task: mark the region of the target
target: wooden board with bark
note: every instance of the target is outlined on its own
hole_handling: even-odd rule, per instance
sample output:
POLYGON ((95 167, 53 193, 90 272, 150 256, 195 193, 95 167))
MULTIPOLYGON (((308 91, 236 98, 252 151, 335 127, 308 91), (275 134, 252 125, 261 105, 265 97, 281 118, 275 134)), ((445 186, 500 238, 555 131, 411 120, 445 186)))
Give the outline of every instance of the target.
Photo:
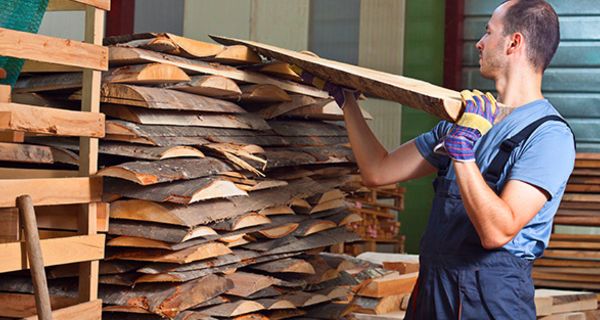
POLYGON ((269 130, 270 128, 266 122, 261 118, 249 113, 239 113, 234 116, 230 114, 212 113, 202 113, 190 111, 152 110, 142 108, 130 107, 115 105, 106 105, 101 108, 102 112, 111 117, 139 124, 152 125, 192 126, 242 129, 257 130, 269 130))
POLYGON ((273 84, 287 91, 322 98, 327 98, 328 94, 316 88, 297 83, 290 81, 276 79, 256 72, 240 70, 229 66, 211 64, 203 61, 193 60, 182 57, 135 48, 113 47, 109 47, 109 57, 110 63, 115 65, 132 64, 155 62, 175 65, 189 73, 195 74, 199 73, 211 75, 220 75, 238 81, 257 84, 273 84))

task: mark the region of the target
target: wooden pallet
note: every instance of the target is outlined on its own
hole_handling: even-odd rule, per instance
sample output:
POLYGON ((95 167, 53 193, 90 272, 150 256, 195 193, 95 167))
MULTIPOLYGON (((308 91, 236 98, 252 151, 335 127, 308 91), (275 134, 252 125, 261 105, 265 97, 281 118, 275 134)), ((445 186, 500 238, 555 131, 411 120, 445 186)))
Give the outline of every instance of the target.
MULTIPOLYGON (((110 0, 51 0, 48 10, 85 10, 85 42, 58 38, 0 28, 0 56, 4 56, 24 59, 38 66, 65 66, 74 70, 83 70, 83 82, 81 111, 73 111, 11 103, 10 99, 3 98, 0 102, 0 141, 11 143, 12 150, 19 150, 25 134, 37 134, 80 137, 79 171, 5 168, 0 168, 0 211, 3 221, 11 220, 0 229, 0 254, 3 258, 0 264, 0 273, 28 269, 28 263, 25 250, 20 235, 18 214, 15 215, 15 197, 24 194, 31 195, 34 206, 47 206, 39 212, 45 212, 42 225, 71 231, 42 231, 41 249, 45 266, 79 263, 79 294, 77 298, 61 303, 54 303, 53 319, 101 319, 101 301, 97 299, 98 273, 98 261, 104 257, 104 246, 105 236, 96 232, 107 229, 107 207, 98 204, 101 199, 102 181, 100 177, 92 177, 97 170, 98 138, 103 137, 105 125, 104 116, 99 109, 101 71, 108 69, 108 49, 102 46, 105 11, 110 9, 110 0), (57 210, 66 213, 56 215, 57 210)), ((33 295, 21 295, 16 299, 0 299, 0 317, 20 317, 28 319, 37 319, 33 295)))

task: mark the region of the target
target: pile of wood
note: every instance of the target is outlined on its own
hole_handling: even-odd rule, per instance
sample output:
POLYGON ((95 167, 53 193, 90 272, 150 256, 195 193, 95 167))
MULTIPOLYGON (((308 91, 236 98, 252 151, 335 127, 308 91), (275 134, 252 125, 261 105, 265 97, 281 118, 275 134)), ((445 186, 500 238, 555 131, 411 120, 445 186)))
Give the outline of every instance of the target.
MULTIPOLYGON (((99 295, 105 305, 105 317, 120 319, 151 319, 165 317, 177 319, 235 318, 240 319, 282 319, 302 315, 313 318, 340 319, 350 312, 351 302, 339 286, 355 284, 355 279, 318 254, 326 247, 360 239, 346 228, 348 224, 360 220, 360 216, 348 210, 345 191, 357 172, 345 129, 329 120, 342 120, 342 113, 326 93, 302 84, 287 64, 265 60, 243 46, 225 46, 201 42, 168 34, 141 34, 104 39, 110 47, 110 70, 102 76, 101 109, 107 116, 105 138, 100 141, 100 175, 104 177, 104 201, 110 202, 110 220, 105 261, 101 262, 99 295)), ((81 97, 81 73, 56 73, 56 68, 44 65, 34 65, 25 69, 31 76, 22 78, 17 85, 15 99, 48 106, 78 104, 81 97)), ((74 158, 80 150, 77 141, 42 137, 27 137, 31 143, 67 152, 74 158)), ((51 289, 56 295, 69 296, 74 289, 68 277, 74 270, 57 268, 51 270, 51 289)), ((0 280, 0 290, 28 291, 28 287, 17 277, 0 280)))
POLYGON ((598 305, 595 293, 587 292, 541 289, 535 290, 535 297, 536 313, 539 319, 551 320, 554 319, 571 319, 575 320, 598 319, 600 316, 600 310, 597 310, 598 305))
POLYGON ((404 210, 404 200, 405 188, 395 185, 391 185, 379 187, 366 187, 357 180, 356 184, 350 187, 355 189, 348 198, 350 203, 350 210, 360 216, 362 220, 350 224, 350 228, 355 232, 361 236, 362 241, 353 243, 345 246, 344 252, 355 256, 363 252, 374 251, 378 251, 377 244, 386 244, 394 246, 391 251, 397 253, 404 252, 404 236, 400 235, 400 223, 397 216, 404 210))
POLYGON ((554 220, 555 232, 551 236, 549 247, 544 251, 544 256, 536 261, 533 276, 536 286, 541 287, 595 290, 600 290, 600 234, 579 234, 560 232, 566 229, 570 232, 584 226, 584 233, 589 233, 589 228, 600 228, 600 154, 592 154, 578 153, 576 157, 575 168, 567 184, 566 191, 554 220))

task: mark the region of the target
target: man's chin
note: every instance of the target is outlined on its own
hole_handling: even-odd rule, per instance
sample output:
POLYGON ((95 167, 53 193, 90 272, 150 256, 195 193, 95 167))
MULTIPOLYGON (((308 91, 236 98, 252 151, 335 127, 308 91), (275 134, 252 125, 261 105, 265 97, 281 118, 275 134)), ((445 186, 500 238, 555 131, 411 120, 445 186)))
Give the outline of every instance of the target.
POLYGON ((485 68, 480 67, 479 72, 480 70, 480 74, 483 78, 491 80, 494 80, 495 77, 494 77, 493 73, 488 70, 484 69, 485 68))

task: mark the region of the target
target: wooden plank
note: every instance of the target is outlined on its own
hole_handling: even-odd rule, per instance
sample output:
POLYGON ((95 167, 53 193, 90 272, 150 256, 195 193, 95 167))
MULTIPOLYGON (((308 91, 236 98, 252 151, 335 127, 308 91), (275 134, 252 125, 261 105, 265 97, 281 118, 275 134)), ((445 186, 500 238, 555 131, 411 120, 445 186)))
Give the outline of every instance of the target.
POLYGON ((330 99, 320 99, 304 95, 294 94, 289 95, 291 100, 286 102, 278 103, 266 106, 254 112, 266 119, 272 119, 299 108, 314 105, 322 105, 330 102, 330 99))
POLYGON ((554 223, 560 225, 566 225, 587 226, 600 226, 600 216, 555 216, 554 223))
POLYGON ((551 240, 564 241, 571 241, 592 242, 600 242, 600 234, 565 234, 555 233, 551 235, 551 240))
POLYGON ((144 186, 131 182, 114 179, 106 179, 104 186, 104 193, 115 194, 135 199, 149 200, 159 202, 170 202, 184 204, 189 204, 200 201, 219 198, 227 198, 235 196, 247 196, 248 193, 240 189, 232 182, 216 177, 203 177, 205 178, 174 182, 167 184, 160 184, 149 186, 144 186))
POLYGON ((268 57, 298 66, 316 76, 343 86, 355 89, 366 94, 393 101, 422 110, 445 120, 454 121, 460 117, 462 105, 458 92, 432 85, 426 82, 395 75, 325 59, 256 42, 217 36, 211 36, 215 41, 227 45, 243 44, 268 57))
POLYGON ((575 289, 592 290, 596 290, 594 291, 600 290, 600 284, 596 283, 581 282, 573 281, 550 280, 534 279, 534 285, 538 288, 556 288, 569 289, 571 290, 575 289))
POLYGON ((110 11, 110 0, 50 0, 48 4, 47 11, 66 11, 85 10, 86 6, 92 6, 106 11, 110 11))
POLYGON ((148 185, 179 180, 187 180, 205 177, 215 174, 222 174, 228 172, 237 171, 233 167, 222 161, 211 157, 196 159, 169 159, 157 161, 140 161, 124 163, 115 166, 107 167, 99 171, 97 175, 117 178, 131 181, 141 185, 148 185))
POLYGON ((47 164, 60 163, 70 164, 77 166, 79 158, 76 154, 64 149, 45 146, 41 146, 18 143, 6 143, 0 142, 0 161, 27 163, 47 164))
POLYGON ((63 39, 13 30, 4 28, 0 28, 0 55, 18 58, 65 65, 104 71, 108 69, 108 49, 99 45, 89 44, 72 40, 63 39))
MULTIPOLYGON (((238 113, 244 113, 246 111, 234 103, 226 101, 168 89, 119 84, 106 84, 102 86, 101 101, 107 103, 114 103, 146 108, 153 109, 180 110, 189 110, 209 112, 238 113)), ((78 98, 77 93, 71 98, 78 98)))
POLYGON ((162 204, 141 200, 122 200, 111 203, 111 218, 148 221, 179 225, 191 227, 238 216, 246 212, 259 210, 276 205, 283 205, 289 202, 294 196, 309 196, 316 192, 334 187, 340 184, 340 180, 323 180, 316 182, 309 179, 302 179, 280 188, 263 190, 254 192, 247 197, 238 197, 227 200, 213 200, 194 204, 184 207, 178 205, 162 204), (198 215, 197 212, 205 212, 206 214, 198 215))
POLYGON ((573 250, 545 250, 544 257, 551 258, 563 258, 570 259, 591 260, 596 261, 600 260, 600 252, 591 251, 573 250))
POLYGON ((233 231, 249 227, 268 224, 272 221, 267 217, 262 215, 254 212, 250 212, 245 214, 213 224, 210 227, 216 230, 233 231))
POLYGON ((569 267, 569 268, 573 267, 596 268, 600 268, 600 261, 579 260, 571 259, 554 259, 542 258, 535 261, 534 265, 537 266, 563 267, 569 267))
POLYGON ((216 242, 211 242, 202 244, 192 247, 177 251, 159 250, 160 249, 151 250, 147 249, 145 250, 133 249, 129 250, 121 249, 107 256, 106 260, 122 260, 145 261, 183 264, 206 259, 229 254, 233 252, 223 244, 216 242))
POLYGON ((315 270, 311 264, 302 259, 287 258, 250 266, 250 268, 262 271, 270 274, 275 273, 282 273, 305 274, 315 274, 315 270))
MULTIPOLYGON (((57 320, 65 320, 77 318, 83 320, 98 320, 102 319, 102 300, 93 300, 88 302, 84 302, 76 305, 55 310, 52 313, 52 319, 57 320)), ((24 319, 25 320, 36 320, 39 318, 36 316, 32 316, 24 319)))
POLYGON ((537 266, 536 265, 535 270, 542 272, 549 273, 556 273, 573 274, 596 275, 600 275, 600 268, 587 268, 565 267, 543 267, 537 266))
POLYGON ((120 68, 111 69, 107 74, 103 76, 103 82, 118 83, 141 84, 149 85, 164 84, 191 81, 190 77, 181 69, 173 65, 157 63, 146 64, 118 67, 120 68))
POLYGON ((233 45, 235 46, 227 46, 211 60, 221 63, 226 64, 238 65, 251 64, 256 64, 261 62, 261 58, 256 53, 245 46, 233 45))
POLYGON ((553 240, 549 242, 548 249, 572 249, 593 250, 600 250, 600 242, 591 242, 569 241, 565 241, 553 240))
MULTIPOLYGON (((105 235, 86 235, 73 237, 50 239, 45 239, 40 241, 43 254, 44 266, 48 266, 103 259, 104 253, 104 247, 105 235)), ((0 261, 0 272, 6 272, 28 269, 28 264, 22 243, 18 242, 0 244, 0 249, 5 258, 0 261)))
MULTIPOLYGON (((154 85, 176 83, 190 80, 189 76, 179 68, 175 66, 157 63, 126 66, 111 69, 107 72, 102 74, 102 83, 142 85, 154 85)), ((82 87, 83 79, 83 73, 70 71, 69 73, 64 73, 41 75, 23 78, 18 80, 15 86, 15 93, 21 93, 38 92, 58 90, 77 89, 82 87)), ((31 71, 42 72, 40 71, 48 72, 57 70, 43 66, 31 66, 31 71)), ((73 98, 80 96, 77 93, 73 98)))
POLYGON ((392 312, 398 312, 400 309, 400 304, 404 295, 394 295, 392 296, 387 296, 380 299, 364 297, 359 297, 355 299, 354 303, 356 307, 356 312, 370 314, 375 314, 380 315, 392 312))
POLYGON ((242 272, 236 272, 225 277, 233 282, 233 287, 227 291, 227 294, 239 297, 247 297, 251 295, 256 292, 266 288, 280 283, 280 280, 273 277, 256 274, 252 273, 242 272))
POLYGON ((210 114, 188 111, 156 110, 152 110, 141 108, 112 105, 107 105, 102 107, 102 112, 111 117, 140 124, 151 125, 195 126, 206 127, 229 128, 255 130, 270 130, 269 125, 261 118, 250 113, 239 113, 234 116, 231 114, 210 114))
POLYGON ((124 290, 115 286, 111 286, 104 289, 101 293, 101 297, 104 303, 111 305, 127 306, 138 307, 164 317, 173 318, 177 316, 180 312, 193 307, 211 299, 223 293, 232 287, 231 281, 221 277, 213 275, 208 276, 181 284, 170 285, 160 284, 148 284, 144 286, 137 287, 133 290, 124 290))
POLYGON ((251 300, 245 300, 241 299, 234 302, 226 303, 204 309, 201 310, 202 313, 210 316, 229 317, 233 317, 242 315, 254 312, 263 310, 265 309, 262 304, 251 300))
POLYGON ((0 85, 0 102, 5 103, 10 103, 11 101, 11 86, 9 85, 0 85))
MULTIPOLYGON (((291 116, 306 119, 326 120, 331 121, 343 121, 344 119, 343 111, 339 107, 335 101, 331 101, 325 104, 317 104, 301 107, 288 112, 283 115, 287 116, 291 116)), ((373 117, 366 111, 362 108, 360 108, 361 113, 366 120, 373 120, 373 117)))
POLYGON ((289 64, 283 62, 277 61, 272 61, 263 65, 258 68, 260 72, 264 73, 285 79, 300 82, 303 80, 291 69, 289 64))
POLYGON ((19 211, 15 208, 9 208, 5 209, 0 209, 0 243, 19 241, 21 232, 19 222, 19 211))
POLYGON ((290 96, 282 89, 277 86, 269 84, 261 84, 259 85, 245 85, 240 87, 241 91, 242 91, 241 100, 247 103, 271 103, 286 102, 290 102, 291 100, 290 96))
POLYGON ((75 136, 103 137, 105 132, 104 129, 104 114, 89 112, 81 112, 42 107, 38 107, 13 103, 0 103, 0 129, 7 130, 21 131, 31 133, 38 133, 54 135, 75 136))
POLYGON ((0 142, 7 142, 12 143, 10 142, 19 143, 23 143, 25 140, 25 136, 24 132, 8 131, 0 131, 0 142))
MULTIPOLYGON (((78 215, 82 213, 87 204, 77 204, 73 205, 64 205, 42 206, 36 207, 36 215, 39 228, 74 231, 78 229, 77 219, 78 215)), ((107 232, 108 230, 109 203, 97 203, 97 224, 99 232, 107 232)))
POLYGON ((38 169, 31 169, 9 168, 0 168, 0 179, 20 179, 24 177, 31 179, 57 178, 78 177, 78 172, 74 170, 60 170, 38 169))
MULTIPOLYGON (((3 301, 0 305, 0 316, 14 318, 25 318, 36 314, 36 311, 34 295, 30 294, 12 293, 2 293, 0 296, 0 301, 3 301)), ((60 309, 77 304, 76 299, 70 297, 58 296, 50 296, 51 304, 54 309, 60 309)))
POLYGON ((315 121, 297 121, 270 121, 268 122, 272 129, 278 134, 284 136, 290 136, 294 137, 301 136, 347 136, 347 133, 344 127, 333 124, 315 121))
POLYGON ((379 278, 374 279, 369 282, 360 289, 357 294, 361 296, 376 298, 381 298, 392 295, 402 295, 411 293, 413 288, 416 283, 418 275, 418 272, 400 275, 397 271, 379 278))
POLYGON ((4 179, 0 180, 0 190, 4 190, 0 196, 0 208, 16 207, 15 199, 19 196, 25 194, 29 194, 32 198, 35 206, 43 205, 70 204, 96 202, 100 201, 102 190, 102 177, 92 177, 90 178, 82 177, 80 178, 31 179, 4 179))
POLYGON ((207 75, 203 76, 195 76, 191 78, 191 81, 171 86, 167 86, 167 88, 186 92, 204 96, 222 99, 232 99, 237 100, 241 95, 241 90, 235 81, 218 75, 207 75))
POLYGON ((188 59, 181 57, 136 48, 114 47, 110 47, 109 54, 111 64, 134 64, 150 62, 157 62, 175 65, 189 72, 223 76, 231 79, 244 82, 258 84, 273 84, 287 91, 322 98, 327 98, 328 94, 322 91, 312 87, 288 81, 276 79, 256 72, 240 70, 228 66, 211 64, 206 62, 188 59))
MULTIPOLYGON (((210 58, 215 56, 224 50, 223 46, 217 44, 205 42, 178 36, 168 33, 159 33, 154 39, 150 39, 147 41, 137 41, 140 45, 140 47, 160 52, 162 52, 190 58, 210 58)), ((127 45, 135 45, 136 41, 125 44, 127 45)))
MULTIPOLYGON (((30 60, 26 60, 23 65, 21 70, 21 74, 38 73, 61 73, 76 72, 80 72, 83 70, 80 68, 67 66, 56 64, 36 61, 30 60)), ((53 1, 57 0, 50 0, 50 4, 53 1)), ((67 1, 71 2, 71 0, 63 0, 67 1)))

